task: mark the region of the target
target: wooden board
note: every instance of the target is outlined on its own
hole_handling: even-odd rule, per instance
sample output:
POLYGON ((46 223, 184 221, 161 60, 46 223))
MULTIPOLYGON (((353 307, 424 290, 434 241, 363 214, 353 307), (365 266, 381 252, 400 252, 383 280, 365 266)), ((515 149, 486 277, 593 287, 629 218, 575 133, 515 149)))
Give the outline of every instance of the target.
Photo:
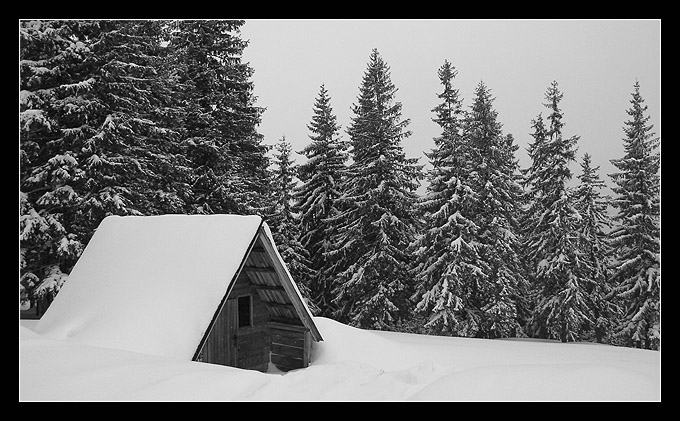
POLYGON ((271 362, 284 371, 307 367, 309 364, 309 354, 308 349, 311 343, 311 337, 308 330, 303 326, 290 325, 273 322, 268 324, 270 330, 271 346, 271 362))

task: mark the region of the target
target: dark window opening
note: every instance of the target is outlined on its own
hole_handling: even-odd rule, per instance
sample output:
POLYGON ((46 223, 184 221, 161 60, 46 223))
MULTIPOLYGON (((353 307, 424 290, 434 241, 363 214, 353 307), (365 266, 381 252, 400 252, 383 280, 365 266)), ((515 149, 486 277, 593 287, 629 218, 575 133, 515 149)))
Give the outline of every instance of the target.
POLYGON ((246 296, 238 297, 238 327, 244 327, 252 325, 251 314, 251 296, 246 296))

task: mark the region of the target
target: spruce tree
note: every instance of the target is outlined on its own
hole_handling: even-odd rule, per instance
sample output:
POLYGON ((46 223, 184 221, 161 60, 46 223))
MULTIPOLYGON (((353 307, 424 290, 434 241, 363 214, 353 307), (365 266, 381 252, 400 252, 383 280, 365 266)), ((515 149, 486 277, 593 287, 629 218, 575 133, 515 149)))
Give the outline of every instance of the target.
POLYGON ((168 187, 180 178, 181 155, 174 145, 176 130, 159 116, 159 110, 172 103, 167 82, 158 71, 163 65, 163 51, 159 42, 162 31, 160 21, 23 21, 20 26, 21 89, 20 102, 21 139, 20 150, 20 188, 23 193, 20 220, 23 255, 23 275, 45 285, 45 280, 58 278, 62 282, 101 220, 111 214, 141 214, 181 210, 183 202, 177 189, 165 189, 166 202, 154 201, 159 171, 167 170, 163 175, 168 187))
POLYGON ((57 288, 64 279, 101 220, 108 215, 212 212, 263 213, 270 190, 267 151, 255 129, 262 110, 254 106, 250 66, 241 62, 241 54, 247 43, 237 36, 242 21, 59 20, 55 21, 21 21, 20 26, 20 209, 21 266, 26 292, 57 288))
POLYGON ((622 304, 624 313, 615 331, 616 336, 624 345, 650 349, 659 349, 660 343, 660 155, 657 149, 661 140, 653 134, 653 125, 648 124, 649 116, 645 115, 647 108, 641 95, 639 84, 636 80, 630 108, 626 111, 631 118, 624 125, 624 157, 611 160, 619 172, 610 175, 615 184, 613 190, 616 195, 612 203, 618 211, 613 220, 619 224, 610 233, 612 248, 612 280, 614 289, 610 295, 622 304))
POLYGON ((389 68, 375 48, 363 77, 357 102, 352 108, 354 115, 347 131, 351 140, 353 161, 349 167, 342 186, 343 196, 338 200, 343 212, 330 220, 338 225, 338 232, 329 257, 338 259, 338 280, 337 295, 334 301, 338 308, 336 316, 340 321, 363 328, 384 329, 394 328, 410 314, 409 298, 413 292, 409 270, 410 256, 406 249, 415 236, 417 220, 414 207, 421 168, 415 159, 406 158, 400 142, 412 134, 406 128, 410 121, 401 119, 401 103, 395 100, 396 88, 391 81, 389 68))
POLYGON ((559 91, 557 82, 553 82, 546 92, 544 105, 551 111, 547 118, 550 127, 543 126, 542 119, 534 120, 534 142, 529 149, 532 165, 525 173, 526 185, 530 187, 531 202, 525 222, 525 257, 528 263, 533 292, 534 308, 529 327, 533 334, 543 338, 557 338, 564 342, 580 338, 585 323, 592 323, 592 305, 586 289, 586 272, 580 258, 576 231, 581 218, 573 203, 573 197, 566 184, 572 176, 569 164, 575 159, 577 136, 567 138, 562 135, 562 113, 559 107, 563 94, 559 91))
MULTIPOLYGON (((70 77, 73 69, 81 69, 88 53, 84 40, 76 28, 66 22, 40 21, 21 21, 19 26, 20 84, 19 106, 20 140, 19 230, 20 248, 20 286, 23 304, 37 301, 43 296, 56 293, 85 246, 75 222, 76 208, 83 199, 77 190, 77 184, 84 175, 78 161, 78 146, 74 144, 74 137, 63 136, 60 120, 68 114, 72 121, 85 114, 84 108, 56 94, 61 86, 74 86, 81 82, 82 91, 91 86, 90 78, 79 81, 70 77)), ((80 104, 87 104, 87 100, 83 97, 80 104)))
POLYGON ((262 136, 256 132, 263 110, 254 105, 253 84, 249 79, 253 72, 247 63, 242 63, 242 53, 248 43, 239 37, 243 21, 217 20, 183 20, 173 22, 168 47, 175 70, 174 80, 178 87, 178 96, 183 102, 184 147, 192 169, 190 213, 262 213, 269 204, 266 199, 271 188, 267 170, 269 163, 266 153, 268 148, 262 144, 262 136))
POLYGON ((518 303, 522 305, 521 301, 526 287, 519 255, 520 246, 519 227, 519 198, 521 194, 521 188, 516 179, 517 161, 514 156, 517 147, 513 142, 512 136, 503 136, 501 123, 497 121, 497 113, 493 108, 493 98, 488 88, 481 81, 475 91, 475 97, 466 121, 465 135, 473 151, 473 164, 475 169, 471 174, 471 184, 478 197, 474 212, 476 224, 481 228, 477 234, 481 244, 480 257, 488 267, 487 276, 474 287, 474 304, 480 315, 481 324, 476 335, 489 338, 522 335, 518 320, 518 303))
POLYGON ((274 240, 281 255, 303 296, 307 301, 310 308, 314 314, 318 313, 318 306, 310 300, 309 281, 316 275, 310 267, 309 254, 299 241, 300 233, 299 216, 294 212, 292 195, 296 184, 296 169, 290 156, 291 152, 291 145, 286 141, 285 136, 280 139, 275 148, 278 153, 275 154, 273 181, 275 196, 274 206, 267 218, 267 222, 271 229, 274 240))
POLYGON ((312 300, 319 306, 319 316, 330 316, 333 312, 332 302, 335 283, 331 268, 334 260, 328 258, 328 254, 331 250, 329 239, 335 236, 335 224, 329 223, 328 219, 337 216, 339 211, 336 202, 341 194, 339 188, 348 155, 347 151, 348 143, 341 139, 338 132, 340 127, 330 105, 330 98, 324 85, 322 84, 314 105, 312 121, 308 125, 311 142, 300 153, 307 158, 306 162, 298 166, 298 176, 302 183, 294 191, 295 207, 300 213, 300 241, 310 257, 310 265, 314 273, 309 284, 312 300))
POLYGON ((612 327, 618 309, 611 303, 603 298, 612 290, 608 278, 608 264, 609 246, 607 239, 606 229, 611 227, 611 222, 607 213, 608 197, 602 195, 600 191, 605 188, 605 184, 599 177, 598 173, 599 167, 591 167, 591 156, 585 153, 581 163, 581 173, 578 177, 580 181, 573 194, 575 207, 581 216, 581 221, 578 225, 576 233, 579 240, 580 259, 584 264, 586 273, 585 278, 587 291, 593 304, 593 320, 590 328, 596 342, 605 342, 612 327))
POLYGON ((435 147, 427 156, 433 167, 427 174, 428 183, 426 196, 417 203, 424 216, 423 232, 411 245, 414 261, 412 272, 417 288, 413 297, 416 302, 416 311, 427 316, 428 320, 424 327, 429 333, 466 336, 470 332, 476 333, 480 324, 476 313, 471 311, 469 284, 483 281, 485 269, 479 255, 480 245, 477 241, 478 227, 473 220, 473 210, 478 199, 477 194, 470 185, 473 169, 473 152, 467 138, 463 134, 463 112, 458 89, 454 89, 453 81, 458 71, 446 60, 437 72, 444 90, 438 96, 442 102, 432 110, 435 114, 433 121, 441 127, 441 135, 434 139, 435 147))
POLYGON ((185 209, 186 179, 184 156, 178 145, 178 127, 173 120, 174 112, 169 111, 174 105, 171 88, 162 71, 165 64, 165 50, 161 47, 162 21, 97 21, 89 34, 94 55, 92 68, 95 72, 94 92, 100 112, 88 112, 85 118, 99 122, 95 134, 83 140, 81 161, 86 173, 85 187, 88 193, 79 217, 89 222, 89 229, 94 230, 105 216, 112 214, 148 214, 181 212, 185 209))
POLYGON ((462 114, 458 91, 452 88, 452 80, 457 74, 447 60, 439 70, 439 76, 445 91, 437 96, 444 101, 433 110, 437 116, 434 120, 442 129, 442 135, 434 139, 436 147, 429 155, 433 168, 428 174, 428 193, 421 202, 426 221, 424 232, 412 245, 417 251, 413 273, 418 282, 418 290, 414 298, 419 299, 417 310, 428 313, 430 319, 426 326, 430 332, 444 334, 477 337, 497 337, 521 335, 518 319, 518 306, 525 283, 518 254, 519 243, 517 215, 521 190, 516 176, 517 162, 513 155, 517 148, 511 135, 503 135, 490 92, 482 82, 477 86, 472 106, 466 114, 462 114))

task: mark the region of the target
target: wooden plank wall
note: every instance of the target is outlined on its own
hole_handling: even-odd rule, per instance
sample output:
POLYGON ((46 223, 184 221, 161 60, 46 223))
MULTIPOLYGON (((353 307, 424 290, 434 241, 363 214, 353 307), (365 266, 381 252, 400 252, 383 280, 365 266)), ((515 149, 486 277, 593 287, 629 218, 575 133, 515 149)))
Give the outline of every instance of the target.
POLYGON ((268 328, 270 317, 265 304, 260 299, 257 293, 250 283, 246 275, 242 272, 229 295, 224 307, 218 317, 203 349, 200 361, 262 371, 267 371, 269 363, 270 343, 268 328), (237 302, 238 296, 252 295, 252 326, 238 328, 237 322, 237 302), (237 335, 234 344, 234 335, 237 335))
POLYGON ((274 246, 262 234, 246 261, 246 265, 234 284, 205 344, 199 361, 262 371, 267 371, 270 361, 283 371, 307 367, 310 362, 312 335, 309 326, 305 326, 298 316, 298 311, 304 311, 303 305, 293 287, 279 278, 286 275, 285 270, 279 261, 268 256, 274 246), (252 326, 238 327, 238 298, 247 295, 252 296, 252 326))
POLYGON ((283 371, 307 367, 309 363, 309 355, 311 348, 311 337, 308 330, 301 326, 286 325, 273 322, 269 324, 271 337, 271 362, 283 371))
POLYGON ((225 303, 225 305, 215 322, 209 336, 204 345, 200 355, 198 361, 216 364, 227 365, 232 365, 235 363, 230 360, 231 355, 228 351, 229 341, 228 334, 229 330, 228 323, 231 321, 228 315, 232 310, 230 306, 225 303))

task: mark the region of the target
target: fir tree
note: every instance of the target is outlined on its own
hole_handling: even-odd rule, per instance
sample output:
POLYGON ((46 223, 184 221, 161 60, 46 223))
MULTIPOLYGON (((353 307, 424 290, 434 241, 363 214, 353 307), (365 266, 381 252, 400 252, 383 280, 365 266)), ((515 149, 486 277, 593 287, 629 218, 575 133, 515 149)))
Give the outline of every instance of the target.
POLYGON ((415 159, 406 158, 401 145, 402 140, 411 134, 406 128, 410 120, 401 120, 401 103, 394 100, 396 89, 391 81, 389 68, 374 48, 363 77, 358 101, 352 108, 354 115, 347 131, 351 139, 353 160, 343 181, 343 195, 339 200, 343 212, 330 220, 338 225, 338 234, 329 257, 338 259, 337 318, 341 321, 354 326, 379 329, 392 328, 400 323, 410 312, 409 297, 413 292, 408 268, 410 257, 406 250, 416 233, 416 219, 414 206, 421 168, 415 159))
POLYGON ((546 107, 551 111, 548 116, 549 128, 544 126, 541 119, 534 120, 534 143, 529 149, 532 166, 525 174, 526 178, 525 184, 530 187, 531 201, 525 226, 525 254, 529 267, 535 303, 530 328, 534 334, 544 338, 558 338, 564 342, 580 338, 585 323, 592 323, 592 304, 586 290, 586 273, 580 258, 576 233, 581 217, 573 204, 573 197, 565 184, 573 177, 568 163, 575 160, 575 146, 579 137, 565 138, 562 134, 562 113, 558 105, 564 95, 558 89, 557 82, 553 82, 546 92, 546 107))
POLYGON ((438 72, 444 90, 438 96, 442 102, 432 110, 435 114, 434 120, 440 127, 443 133, 434 139, 435 147, 427 156, 433 167, 427 174, 428 184, 426 196, 419 202, 419 207, 424 216, 423 234, 410 245, 415 259, 412 271, 417 287, 413 299, 417 302, 416 311, 429 317, 425 327, 430 333, 466 336, 468 332, 477 332, 479 324, 477 314, 471 311, 469 284, 483 281, 485 269, 479 255, 480 244, 476 240, 479 228, 472 219, 472 211, 479 197, 470 185, 470 175, 473 170, 473 152, 467 138, 463 137, 463 114, 458 89, 453 89, 453 81, 458 71, 446 60, 438 72))
POLYGON ((64 279, 101 220, 111 214, 126 215, 228 211, 253 213, 264 209, 270 188, 267 151, 255 129, 262 111, 253 105, 252 84, 248 79, 253 72, 239 57, 246 43, 237 37, 242 21, 90 21, 21 21, 20 28, 20 223, 22 280, 29 289, 44 290, 46 285, 58 286, 64 279))
MULTIPOLYGON (((20 287, 23 301, 35 301, 46 293, 56 293, 66 276, 52 276, 56 273, 68 273, 85 246, 74 223, 77 206, 82 200, 76 185, 83 176, 78 161, 78 146, 74 145, 73 137, 63 136, 60 126, 62 115, 73 120, 85 113, 85 109, 56 95, 61 86, 75 85, 79 82, 71 78, 69 69, 81 69, 88 52, 82 37, 75 28, 66 23, 35 21, 21 21, 19 30, 20 40, 20 96, 19 100, 20 146, 20 208, 19 223, 20 255, 20 287)), ((90 87, 92 82, 82 83, 82 89, 90 87)), ((87 103, 84 98, 81 103, 87 103)))
POLYGON ((185 173, 180 172, 185 166, 182 151, 177 147, 178 137, 177 127, 171 118, 160 118, 159 110, 172 104, 171 89, 159 69, 163 69, 165 52, 160 45, 162 26, 161 21, 98 21, 88 34, 91 43, 95 84, 93 88, 99 113, 88 112, 85 118, 98 122, 95 134, 83 140, 81 161, 87 177, 85 188, 88 194, 79 217, 89 222, 89 229, 93 231, 104 217, 111 214, 147 214, 180 212, 184 211, 186 188, 173 189, 175 181, 180 186, 186 186, 185 173))
MULTIPOLYGON (((167 82, 159 74, 163 53, 159 43, 161 23, 151 21, 26 21, 21 23, 21 87, 20 104, 21 138, 21 171, 20 188, 24 192, 20 227, 24 260, 22 274, 44 284, 44 279, 54 279, 57 273, 67 274, 101 220, 107 215, 155 213, 152 199, 157 188, 152 178, 166 167, 165 180, 176 180, 181 155, 172 150, 174 130, 160 119, 156 111, 170 102, 167 82), (50 240, 38 246, 37 238, 50 240)), ((172 209, 181 209, 181 200, 174 190, 166 192, 172 209)))
POLYGON ((173 23, 168 49, 176 69, 174 79, 179 87, 177 96, 184 102, 183 122, 185 131, 183 143, 193 171, 191 213, 261 213, 267 205, 266 200, 270 187, 267 169, 269 164, 266 154, 268 148, 262 144, 262 136, 256 132, 263 109, 254 106, 253 85, 249 79, 253 72, 247 63, 241 63, 241 55, 248 42, 241 40, 238 33, 244 21, 214 20, 184 20, 173 23))
POLYGON ((608 262, 609 246, 605 229, 612 227, 610 219, 607 214, 608 198, 601 195, 600 190, 604 188, 605 184, 599 177, 598 173, 599 167, 591 167, 591 156, 585 153, 581 165, 581 173, 578 177, 580 181, 573 194, 575 201, 574 205, 581 217, 576 233, 579 238, 580 259, 585 267, 586 289, 593 304, 593 319, 592 328, 594 339, 598 342, 604 342, 611 330, 617 309, 612 303, 603 298, 612 290, 608 278, 608 262))
POLYGON ((480 228, 477 234, 481 244, 480 257, 488 267, 488 272, 482 283, 476 283, 474 290, 476 295, 474 303, 480 314, 481 324, 476 336, 491 337, 505 337, 520 334, 517 303, 522 299, 526 285, 522 272, 521 260, 518 254, 520 247, 518 231, 519 201, 521 194, 521 188, 516 179, 517 161, 514 156, 517 146, 513 144, 513 137, 502 135, 502 126, 497 120, 497 113, 493 108, 493 99, 487 87, 481 81, 475 92, 475 97, 466 121, 466 136, 473 151, 473 164, 475 169, 471 174, 471 185, 478 195, 478 200, 473 210, 476 223, 480 228))
POLYGON ((625 154, 623 158, 610 160, 620 172, 609 175, 615 183, 613 190, 616 195, 612 204, 618 211, 613 220, 619 224, 610 232, 612 247, 612 279, 615 287, 609 297, 615 297, 623 306, 624 313, 614 334, 624 345, 658 350, 660 346, 660 157, 658 150, 660 138, 654 137, 653 126, 648 124, 649 116, 645 115, 647 108, 640 93, 639 84, 636 80, 630 108, 627 112, 630 118, 625 124, 624 131, 625 135, 624 142, 625 154))
POLYGON ((503 136, 490 92, 482 82, 477 86, 473 103, 468 113, 463 116, 457 90, 452 89, 452 80, 457 74, 447 60, 439 70, 439 76, 445 91, 437 96, 444 101, 433 110, 437 116, 434 120, 442 129, 442 135, 435 139, 436 148, 429 155, 433 168, 428 175, 429 183, 427 196, 421 201, 426 220, 424 234, 412 245, 417 251, 413 273, 418 282, 418 290, 414 298, 419 299, 417 311, 429 313, 430 320, 426 325, 430 332, 463 336, 490 337, 513 336, 520 334, 517 302, 521 301, 524 284, 518 251, 519 245, 517 230, 518 199, 521 192, 516 176, 517 162, 513 156, 516 149, 511 135, 503 136))
POLYGON ((540 181, 546 177, 545 173, 550 170, 546 163, 548 158, 547 154, 548 150, 546 146, 547 140, 547 133, 542 114, 539 113, 531 122, 533 142, 528 145, 527 152, 531 162, 529 167, 520 170, 522 177, 520 182, 524 190, 521 200, 523 211, 520 220, 520 230, 522 234, 522 259, 524 263, 524 272, 529 283, 526 299, 527 308, 523 314, 521 322, 526 333, 530 335, 534 335, 534 329, 531 325, 531 316, 536 305, 537 298, 537 282, 532 253, 534 252, 528 247, 528 239, 534 229, 539 217, 544 211, 544 203, 540 198, 545 194, 542 190, 540 181))
POLYGON ((300 153, 307 158, 306 162, 298 166, 298 176, 302 183, 294 190, 295 207, 300 213, 300 242, 308 253, 314 274, 310 281, 310 291, 312 299, 320 308, 319 315, 328 316, 333 312, 332 302, 335 284, 331 269, 333 261, 327 255, 331 251, 329 239, 335 236, 335 225, 328 222, 328 218, 332 218, 338 215, 337 201, 341 194, 339 187, 347 158, 347 142, 339 138, 338 132, 340 128, 330 106, 330 96, 322 84, 314 105, 312 121, 308 126, 311 142, 300 153))
POLYGON ((318 313, 318 306, 310 298, 310 293, 308 285, 311 279, 315 277, 315 273, 310 267, 309 254, 299 241, 300 233, 298 217, 293 210, 292 192, 296 186, 294 164, 290 157, 291 151, 291 145, 286 141, 284 135, 276 145, 275 164, 273 181, 276 198, 271 214, 266 220, 271 229, 274 240, 281 255, 303 296, 307 301, 310 308, 314 314, 318 313))

